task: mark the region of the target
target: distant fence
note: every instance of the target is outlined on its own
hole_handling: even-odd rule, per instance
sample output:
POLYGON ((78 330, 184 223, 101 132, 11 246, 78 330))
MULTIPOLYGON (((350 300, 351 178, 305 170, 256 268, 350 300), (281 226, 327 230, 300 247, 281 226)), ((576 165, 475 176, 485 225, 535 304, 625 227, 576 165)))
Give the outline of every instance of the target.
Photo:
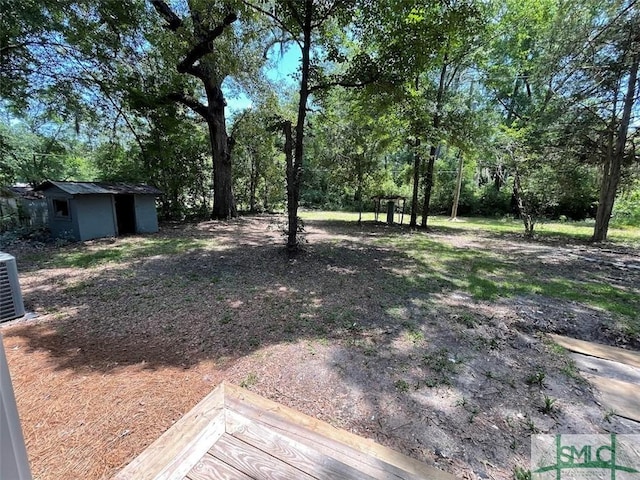
POLYGON ((46 199, 39 199, 16 197, 0 197, 0 232, 10 230, 21 227, 32 228, 36 228, 46 226, 48 221, 48 211, 46 199))

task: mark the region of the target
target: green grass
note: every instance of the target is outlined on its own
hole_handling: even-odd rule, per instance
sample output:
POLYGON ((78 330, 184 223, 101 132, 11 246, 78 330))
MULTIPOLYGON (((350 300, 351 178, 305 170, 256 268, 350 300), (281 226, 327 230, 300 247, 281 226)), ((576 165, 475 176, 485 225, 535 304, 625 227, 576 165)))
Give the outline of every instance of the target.
MULTIPOLYGON (((636 289, 613 285, 597 276, 585 277, 578 272, 564 277, 562 272, 551 272, 534 258, 528 261, 524 258, 504 256, 499 251, 462 249, 446 244, 421 233, 410 233, 389 232, 375 240, 379 245, 393 248, 415 261, 416 266, 401 277, 403 288, 432 293, 448 290, 459 290, 467 292, 477 300, 494 301, 502 297, 512 297, 520 295, 534 295, 582 303, 593 308, 609 312, 618 319, 622 328, 630 335, 640 335, 640 321, 637 314, 640 310, 640 296, 636 289)), ((437 228, 445 228, 463 233, 486 232, 497 234, 522 235, 521 222, 511 219, 468 218, 458 222, 450 222, 444 217, 431 217, 430 224, 437 228)), ((538 225, 537 237, 583 242, 589 240, 594 226, 591 222, 546 222, 538 225)), ((610 228, 610 241, 633 246, 640 246, 640 228, 610 228)), ((303 219, 357 222, 358 213, 308 211, 302 213, 303 219)), ((363 214, 364 221, 373 220, 373 213, 363 214)))
MULTIPOLYGON (((521 235, 524 231, 523 223, 519 220, 511 218, 490 218, 470 217, 460 218, 455 222, 449 221, 447 216, 430 216, 428 222, 429 226, 464 231, 480 230, 500 234, 514 234, 521 235)), ((578 222, 570 221, 566 222, 545 220, 536 224, 534 233, 536 237, 567 239, 584 242, 589 240, 593 234, 594 220, 589 220, 578 222)), ((640 226, 620 226, 612 225, 609 229, 608 241, 615 243, 629 244, 640 247, 640 226)), ((299 215, 304 220, 351 221, 356 222, 358 218, 358 212, 323 211, 317 210, 303 210, 299 215)), ((375 217, 374 212, 363 212, 362 221, 373 221, 375 217)), ((403 224, 408 225, 410 218, 409 212, 405 212, 403 224)), ((386 212, 381 212, 378 220, 382 222, 386 220, 386 212)), ((418 224, 422 218, 418 217, 418 224)), ((400 218, 397 214, 396 219, 400 218)))
POLYGON ((404 280, 414 288, 429 292, 437 292, 444 288, 466 291, 478 300, 494 301, 502 297, 513 297, 519 295, 536 295, 579 302, 624 318, 623 326, 631 334, 640 333, 640 322, 636 316, 640 308, 640 295, 637 289, 614 285, 598 277, 587 277, 580 272, 576 275, 564 277, 558 272, 552 275, 546 268, 540 267, 536 258, 527 259, 517 256, 509 258, 497 251, 493 252, 459 248, 434 240, 427 235, 419 234, 389 234, 376 240, 378 244, 393 248, 416 261, 417 268, 406 273, 404 280))
POLYGON ((37 261, 46 268, 88 268, 107 263, 119 263, 139 258, 144 258, 159 255, 174 255, 205 247, 208 242, 199 239, 181 238, 148 238, 132 237, 111 246, 93 246, 89 247, 85 245, 73 246, 62 249, 48 258, 41 259, 34 257, 28 259, 37 261))

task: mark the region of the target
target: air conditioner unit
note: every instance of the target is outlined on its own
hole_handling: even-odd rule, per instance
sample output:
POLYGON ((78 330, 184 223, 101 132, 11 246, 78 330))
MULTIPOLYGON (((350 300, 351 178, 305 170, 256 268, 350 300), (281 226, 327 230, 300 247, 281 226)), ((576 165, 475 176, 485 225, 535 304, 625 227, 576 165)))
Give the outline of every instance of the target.
POLYGON ((16 262, 14 257, 0 251, 0 322, 11 320, 25 315, 23 300, 21 293, 18 277, 16 262))

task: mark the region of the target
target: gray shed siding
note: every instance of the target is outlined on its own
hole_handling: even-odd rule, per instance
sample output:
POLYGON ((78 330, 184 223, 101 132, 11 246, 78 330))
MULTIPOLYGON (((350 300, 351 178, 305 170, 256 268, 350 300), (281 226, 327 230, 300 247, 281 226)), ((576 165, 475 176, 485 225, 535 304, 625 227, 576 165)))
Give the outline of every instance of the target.
POLYGON ((158 223, 156 207, 156 198, 161 192, 153 187, 142 185, 83 182, 55 182, 47 181, 36 189, 42 191, 47 199, 49 214, 49 226, 53 235, 57 237, 70 238, 82 241, 133 233, 154 233, 158 231, 158 223))
POLYGON ((79 225, 79 235, 78 239, 82 241, 98 238, 109 237, 114 237, 117 235, 113 202, 113 196, 105 194, 103 195, 96 194, 94 195, 79 195, 74 198, 77 222, 79 225))
POLYGON ((47 201, 49 212, 49 228, 54 236, 60 238, 67 238, 80 239, 80 233, 78 225, 78 216, 75 201, 73 197, 60 189, 56 188, 52 188, 47 194, 47 201), (56 200, 68 202, 69 214, 66 218, 57 215, 54 206, 56 200))
POLYGON ((135 195, 136 233, 154 233, 158 231, 158 224, 156 207, 155 196, 153 195, 135 195))

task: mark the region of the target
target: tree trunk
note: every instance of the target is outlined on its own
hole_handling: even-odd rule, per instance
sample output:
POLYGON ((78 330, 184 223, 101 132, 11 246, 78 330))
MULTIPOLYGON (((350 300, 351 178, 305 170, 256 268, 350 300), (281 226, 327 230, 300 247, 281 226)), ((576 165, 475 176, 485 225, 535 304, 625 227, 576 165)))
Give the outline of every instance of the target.
POLYGON ((258 180, 258 170, 254 156, 252 153, 251 160, 250 185, 249 186, 249 213, 256 213, 256 195, 258 180))
POLYGON ((410 228, 416 228, 417 226, 418 199, 419 185, 420 174, 421 158, 418 149, 420 145, 420 140, 416 139, 415 145, 414 160, 413 184, 412 201, 410 224, 410 228))
MULTIPOLYGON (((431 195, 432 193, 434 166, 437 153, 435 144, 431 143, 430 154, 425 173, 424 184, 424 198, 422 216, 421 226, 426 229, 428 219, 431 195)), ((448 55, 445 53, 439 79, 439 83, 436 98, 436 110, 433 119, 433 126, 434 134, 438 136, 438 131, 441 121, 441 110, 446 86, 445 82, 448 65, 448 55)))
MULTIPOLYGON (((221 87, 224 76, 217 78, 211 73, 216 70, 208 67, 216 60, 203 58, 214 51, 213 43, 237 18, 236 13, 230 13, 216 27, 203 23, 201 14, 189 2, 192 42, 192 48, 176 66, 177 71, 182 74, 187 74, 197 78, 202 82, 206 93, 208 104, 204 104, 183 92, 175 92, 167 96, 168 99, 179 102, 191 109, 205 120, 208 126, 212 156, 214 200, 211 218, 224 219, 237 216, 237 211, 232 191, 231 149, 226 129, 225 114, 225 102, 221 87)), ((184 22, 164 0, 151 0, 152 5, 156 11, 166 22, 165 28, 177 33, 184 26, 184 22)))
POLYGON ((519 214, 523 222, 525 229, 525 236, 532 238, 535 224, 535 218, 528 209, 525 201, 522 196, 522 192, 520 175, 517 166, 514 170, 514 175, 513 192, 516 202, 519 214))
POLYGON ((455 221, 457 218, 457 214, 460 196, 461 190, 462 181, 463 173, 463 163, 464 161, 461 149, 458 152, 458 160, 459 158, 456 186, 450 220, 455 221))
POLYGON ((307 110, 307 102, 309 94, 309 82, 310 56, 313 9, 313 0, 305 0, 304 20, 303 25, 303 37, 301 57, 301 76, 298 107, 293 154, 293 158, 290 165, 287 159, 287 179, 288 219, 289 225, 287 243, 287 250, 293 252, 298 250, 299 244, 297 236, 298 230, 298 218, 297 214, 299 203, 301 175, 304 150, 304 128, 307 110))
POLYGON ((592 241, 601 242, 607 239, 609 224, 621 176, 621 170, 627 138, 637 81, 640 54, 636 53, 632 62, 623 109, 623 114, 618 131, 614 149, 609 149, 604 165, 600 191, 598 208, 596 214, 596 221, 592 241))
POLYGON ((297 233, 298 225, 297 211, 299 202, 299 175, 296 174, 295 162, 293 152, 293 147, 292 128, 291 123, 287 121, 283 124, 285 139, 286 175, 287 183, 287 199, 288 219, 287 242, 287 249, 294 252, 298 247, 297 233))
POLYGON ((227 134, 224 109, 225 101, 221 89, 216 86, 210 86, 207 90, 207 94, 209 105, 206 119, 208 124, 213 163, 213 178, 214 200, 212 215, 212 219, 227 219, 238 216, 232 189, 232 165, 229 139, 227 134))
POLYGON ((437 150, 435 146, 431 145, 430 150, 429 159, 427 163, 424 181, 424 199, 421 223, 421 227, 426 228, 428 219, 430 202, 433 187, 434 167, 437 154, 437 150))

